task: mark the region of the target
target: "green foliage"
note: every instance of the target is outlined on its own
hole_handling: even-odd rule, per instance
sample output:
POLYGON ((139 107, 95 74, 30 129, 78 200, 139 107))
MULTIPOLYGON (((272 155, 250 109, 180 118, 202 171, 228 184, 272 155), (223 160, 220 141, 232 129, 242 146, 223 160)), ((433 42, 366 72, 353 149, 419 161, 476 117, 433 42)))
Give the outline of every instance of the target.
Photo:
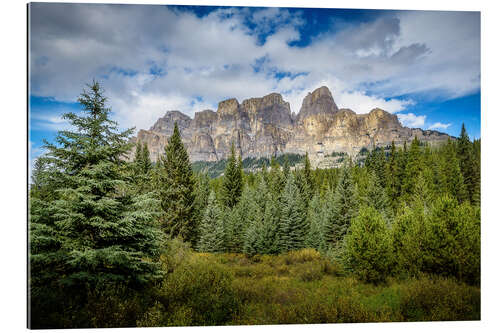
POLYGON ((59 179, 54 201, 34 198, 30 201, 30 286, 33 320, 41 327, 51 325, 38 316, 47 310, 37 307, 41 306, 53 310, 58 308, 59 297, 64 294, 68 303, 77 304, 88 300, 90 290, 100 292, 118 284, 127 288, 140 289, 159 280, 163 275, 158 259, 163 241, 163 236, 156 221, 159 210, 158 203, 152 192, 134 196, 126 177, 129 165, 120 159, 131 148, 127 141, 132 130, 118 132, 116 123, 109 119, 110 109, 105 107, 105 100, 99 83, 95 82, 80 96, 79 101, 83 108, 83 115, 68 113, 64 116, 77 131, 60 131, 56 139, 57 144, 46 143, 47 154, 44 159, 50 166, 47 176, 59 179))
POLYGON ((199 230, 200 238, 198 242, 198 250, 202 252, 220 252, 224 251, 224 238, 225 234, 221 209, 216 201, 214 192, 212 191, 209 196, 207 206, 199 230))
POLYGON ((160 180, 160 190, 161 206, 163 210, 162 225, 167 235, 171 237, 175 237, 179 236, 186 241, 193 243, 196 238, 195 232, 197 228, 196 224, 195 195, 194 189, 195 181, 187 152, 181 140, 180 133, 177 124, 175 123, 173 133, 169 140, 165 150, 165 155, 161 157, 160 180))
POLYGON ((294 176, 291 173, 287 180, 283 193, 283 198, 280 216, 279 227, 279 248, 281 252, 299 249, 305 246, 305 237, 307 232, 306 223, 306 211, 305 204, 296 185, 294 176))
POLYGON ((390 273, 393 262, 392 242, 389 233, 387 224, 380 213, 371 207, 361 208, 359 215, 353 219, 349 234, 346 235, 345 242, 345 259, 346 265, 361 281, 378 283, 384 282, 390 273))
POLYGON ((418 280, 414 279, 410 280, 403 288, 401 303, 401 312, 405 319, 409 321, 445 321, 468 320, 479 320, 480 316, 480 293, 478 289, 441 277, 430 277, 424 276, 418 280))
POLYGON ((480 271, 480 237, 479 210, 466 203, 460 205, 456 199, 446 195, 437 199, 427 217, 425 228, 425 236, 422 242, 423 264, 423 271, 446 276, 454 276, 459 279, 468 281, 470 283, 478 283, 480 271))
POLYGON ((350 227, 352 219, 356 216, 358 208, 358 203, 357 192, 352 179, 351 171, 345 166, 344 165, 334 194, 327 199, 328 204, 327 209, 326 236, 326 241, 336 247, 340 243, 350 227))
MULTIPOLYGON (((158 299, 161 304, 162 315, 160 320, 156 320, 155 324, 159 321, 161 326, 211 325, 220 325, 228 322, 238 311, 239 303, 233 291, 232 284, 233 277, 221 265, 214 262, 209 257, 193 256, 174 270, 164 282, 159 291, 158 299)), ((149 316, 158 316, 158 304, 149 311, 149 316)))
POLYGON ((327 246, 326 245, 325 233, 326 229, 325 225, 326 223, 326 213, 325 206, 320 196, 316 194, 311 201, 309 206, 308 213, 308 222, 309 228, 308 232, 306 236, 305 245, 310 248, 313 248, 319 250, 325 250, 327 246))
POLYGON ((241 155, 237 163, 235 153, 234 142, 231 147, 231 154, 226 165, 222 186, 222 202, 226 207, 231 208, 235 206, 238 202, 240 198, 242 192, 243 184, 243 172, 242 168, 241 155))
POLYGON ((456 150, 454 143, 449 139, 443 150, 443 154, 441 158, 441 172, 442 176, 441 181, 441 186, 445 192, 454 197, 460 202, 463 202, 466 198, 467 195, 462 173, 461 172, 456 150))

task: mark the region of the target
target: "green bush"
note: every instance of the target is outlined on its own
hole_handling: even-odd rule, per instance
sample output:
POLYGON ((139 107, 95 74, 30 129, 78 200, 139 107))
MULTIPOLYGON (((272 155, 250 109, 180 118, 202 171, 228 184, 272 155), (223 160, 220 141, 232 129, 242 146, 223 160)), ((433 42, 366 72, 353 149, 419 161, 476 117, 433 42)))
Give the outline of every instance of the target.
POLYGON ((284 260, 287 265, 289 265, 297 263, 303 263, 305 262, 319 260, 321 257, 320 253, 317 250, 313 249, 308 248, 304 249, 292 251, 291 251, 283 255, 284 260))
POLYGON ((480 277, 480 217, 479 208, 470 206, 468 203, 461 204, 454 198, 446 195, 436 200, 426 220, 425 229, 425 235, 422 243, 423 263, 423 270, 430 274, 437 274, 445 276, 453 276, 461 280, 478 284, 480 277))
POLYGON ((380 213, 372 207, 367 207, 361 209, 357 217, 352 220, 350 231, 345 238, 345 249, 344 258, 346 266, 353 272, 356 277, 365 282, 371 282, 375 283, 384 282, 390 273, 393 262, 392 244, 387 224, 380 213))
POLYGON ((480 320, 480 291, 478 288, 455 282, 451 279, 437 276, 431 277, 424 276, 418 280, 414 279, 403 285, 402 289, 401 310, 405 320, 410 321, 434 321, 457 320, 480 320))
POLYGON ((167 278, 160 290, 160 301, 165 308, 169 315, 164 324, 177 326, 184 325, 218 325, 223 324, 231 319, 234 313, 238 312, 239 304, 235 296, 232 286, 233 276, 223 268, 224 267, 212 260, 209 256, 197 255, 192 257, 185 263, 176 268, 167 278))

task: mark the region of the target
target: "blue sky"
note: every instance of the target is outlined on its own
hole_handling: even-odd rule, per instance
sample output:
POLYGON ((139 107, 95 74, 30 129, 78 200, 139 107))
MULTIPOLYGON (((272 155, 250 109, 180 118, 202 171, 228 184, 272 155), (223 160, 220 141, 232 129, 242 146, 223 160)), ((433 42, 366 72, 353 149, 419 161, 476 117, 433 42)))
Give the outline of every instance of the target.
POLYGON ((80 110, 76 100, 85 84, 97 78, 104 85, 115 120, 123 127, 148 128, 168 110, 179 110, 191 116, 197 111, 217 108, 217 102, 234 96, 239 100, 279 91, 290 104, 293 112, 298 112, 303 98, 309 92, 322 85, 328 86, 338 106, 349 108, 358 113, 366 113, 377 107, 396 114, 404 125, 442 131, 457 136, 463 121, 473 139, 480 137, 480 16, 478 12, 407 11, 331 9, 164 6, 35 3, 31 8, 30 71, 30 142, 32 158, 42 153, 42 139, 52 140, 58 131, 69 126, 60 118, 64 112, 80 110))

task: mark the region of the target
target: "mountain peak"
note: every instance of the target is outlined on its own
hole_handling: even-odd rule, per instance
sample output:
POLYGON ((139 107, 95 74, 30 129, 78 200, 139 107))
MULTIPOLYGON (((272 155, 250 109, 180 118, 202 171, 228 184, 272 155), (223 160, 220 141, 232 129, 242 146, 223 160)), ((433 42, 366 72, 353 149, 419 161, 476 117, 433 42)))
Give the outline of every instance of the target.
POLYGON ((331 115, 335 114, 339 110, 333 99, 332 95, 330 91, 327 86, 323 86, 316 89, 311 93, 310 91, 306 96, 303 101, 302 106, 297 116, 297 122, 303 122, 307 118, 311 116, 320 114, 325 115, 331 115))

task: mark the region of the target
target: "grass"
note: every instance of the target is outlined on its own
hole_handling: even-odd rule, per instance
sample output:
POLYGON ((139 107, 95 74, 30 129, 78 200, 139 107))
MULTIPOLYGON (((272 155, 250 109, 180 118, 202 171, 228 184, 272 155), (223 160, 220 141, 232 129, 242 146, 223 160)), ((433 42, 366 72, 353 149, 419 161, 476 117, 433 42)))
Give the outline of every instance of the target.
POLYGON ((162 292, 164 297, 137 323, 141 326, 194 325, 246 325, 277 324, 413 321, 480 320, 480 288, 462 284, 447 278, 424 276, 418 279, 408 279, 404 280, 390 279, 384 284, 377 285, 362 283, 345 272, 341 266, 310 248, 277 256, 261 255, 249 258, 242 254, 220 254, 192 253, 179 262, 165 282, 162 292))

